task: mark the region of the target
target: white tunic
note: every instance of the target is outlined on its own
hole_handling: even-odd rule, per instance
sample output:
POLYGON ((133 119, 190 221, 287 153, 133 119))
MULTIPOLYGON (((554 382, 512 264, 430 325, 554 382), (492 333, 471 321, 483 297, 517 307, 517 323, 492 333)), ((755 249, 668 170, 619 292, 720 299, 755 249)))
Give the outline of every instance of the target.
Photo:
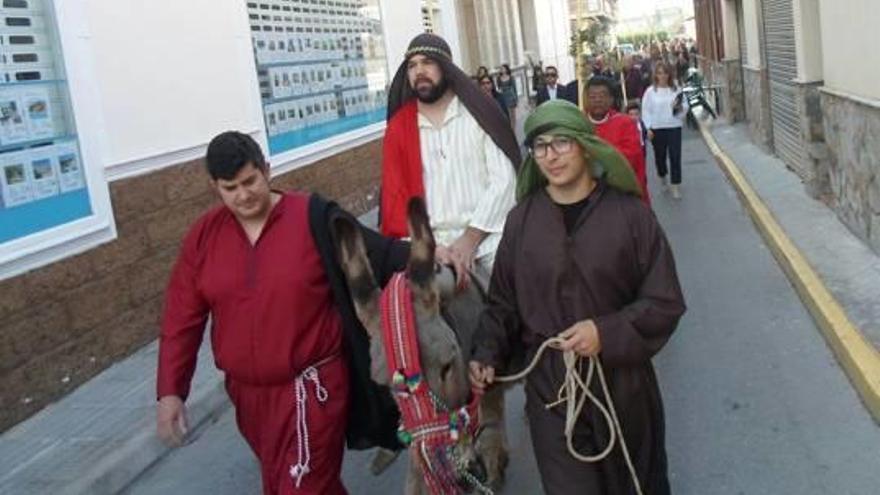
POLYGON ((489 234, 479 246, 476 255, 477 259, 485 258, 489 270, 498 246, 506 217, 515 202, 515 176, 513 164, 457 98, 453 97, 447 108, 443 124, 438 129, 422 114, 418 114, 418 121, 426 200, 432 228, 438 245, 450 245, 470 226, 489 234))

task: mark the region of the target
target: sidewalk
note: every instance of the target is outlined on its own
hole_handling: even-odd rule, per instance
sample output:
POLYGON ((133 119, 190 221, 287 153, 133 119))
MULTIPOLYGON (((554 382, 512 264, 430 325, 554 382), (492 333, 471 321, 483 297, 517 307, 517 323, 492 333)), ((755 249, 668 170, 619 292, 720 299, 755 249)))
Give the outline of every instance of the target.
POLYGON ((808 300, 811 296, 805 295, 810 289, 798 275, 790 273, 790 277, 817 320, 827 318, 816 313, 839 303, 844 313, 830 319, 839 321, 817 321, 825 332, 827 340, 876 420, 880 423, 880 375, 878 371, 880 338, 880 258, 844 226, 831 209, 824 204, 808 196, 798 177, 786 167, 781 160, 764 151, 750 141, 746 125, 727 125, 716 121, 706 127, 720 149, 741 172, 799 253, 818 276, 817 284, 825 286, 832 297, 826 301, 808 300), (849 335, 833 326, 848 325, 855 331, 849 335), (859 349, 860 341, 868 343, 859 349))
MULTIPOLYGON (((0 438, 0 464, 4 467, 0 479, 0 493, 9 495, 40 494, 115 494, 169 451, 155 436, 155 377, 158 343, 153 342, 127 359, 112 366, 58 402, 50 405, 36 415, 4 433, 0 438)), ((190 397, 187 402, 191 432, 190 439, 194 438, 229 406, 222 382, 222 374, 215 369, 207 337, 201 348, 190 397)))

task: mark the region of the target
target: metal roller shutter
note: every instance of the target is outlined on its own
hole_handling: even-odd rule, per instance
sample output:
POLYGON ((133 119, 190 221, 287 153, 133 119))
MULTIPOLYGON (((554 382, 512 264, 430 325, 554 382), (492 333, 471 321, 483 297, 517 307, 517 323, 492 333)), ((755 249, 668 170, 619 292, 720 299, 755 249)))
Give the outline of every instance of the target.
POLYGON ((805 178, 807 162, 806 146, 803 138, 797 110, 797 93, 794 80, 797 76, 797 65, 792 0, 764 0, 762 4, 764 31, 766 63, 769 78, 771 113, 773 132, 773 144, 776 154, 797 173, 805 178))

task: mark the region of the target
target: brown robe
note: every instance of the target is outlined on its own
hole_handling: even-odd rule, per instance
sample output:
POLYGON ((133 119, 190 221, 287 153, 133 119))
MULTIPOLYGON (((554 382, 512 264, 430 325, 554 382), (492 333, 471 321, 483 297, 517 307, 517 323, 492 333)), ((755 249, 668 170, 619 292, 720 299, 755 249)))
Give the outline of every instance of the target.
MULTIPOLYGON (((671 249, 654 215, 638 198, 618 192, 600 182, 569 236, 566 231, 561 210, 542 189, 525 199, 509 214, 491 279, 489 304, 475 338, 474 359, 495 367, 502 372, 509 371, 511 359, 520 351, 530 360, 541 343, 581 320, 593 319, 597 326, 602 347, 601 356, 610 390, 644 494, 662 495, 670 492, 665 451, 663 407, 651 359, 666 343, 685 310, 671 249)), ((545 491, 549 494, 629 494, 635 492, 620 447, 616 447, 608 458, 595 464, 578 462, 568 453, 563 432, 565 410, 562 405, 547 411, 544 405, 555 401, 565 373, 561 353, 551 350, 526 380, 527 411, 534 448, 545 491)), ((607 445, 609 430, 600 412, 587 403, 575 430, 575 447, 583 454, 595 454, 607 445)), ((597 378, 591 390, 605 402, 597 378)))

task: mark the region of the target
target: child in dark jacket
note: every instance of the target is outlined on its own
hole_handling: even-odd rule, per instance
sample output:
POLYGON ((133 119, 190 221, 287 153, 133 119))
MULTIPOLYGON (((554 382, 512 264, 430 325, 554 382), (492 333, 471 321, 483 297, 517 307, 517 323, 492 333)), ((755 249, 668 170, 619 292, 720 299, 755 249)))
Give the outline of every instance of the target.
POLYGON ((640 104, 636 102, 631 102, 626 107, 626 112, 631 119, 635 121, 638 127, 640 136, 640 140, 642 147, 643 155, 646 155, 648 139, 648 131, 644 123, 641 118, 641 111, 640 104))

